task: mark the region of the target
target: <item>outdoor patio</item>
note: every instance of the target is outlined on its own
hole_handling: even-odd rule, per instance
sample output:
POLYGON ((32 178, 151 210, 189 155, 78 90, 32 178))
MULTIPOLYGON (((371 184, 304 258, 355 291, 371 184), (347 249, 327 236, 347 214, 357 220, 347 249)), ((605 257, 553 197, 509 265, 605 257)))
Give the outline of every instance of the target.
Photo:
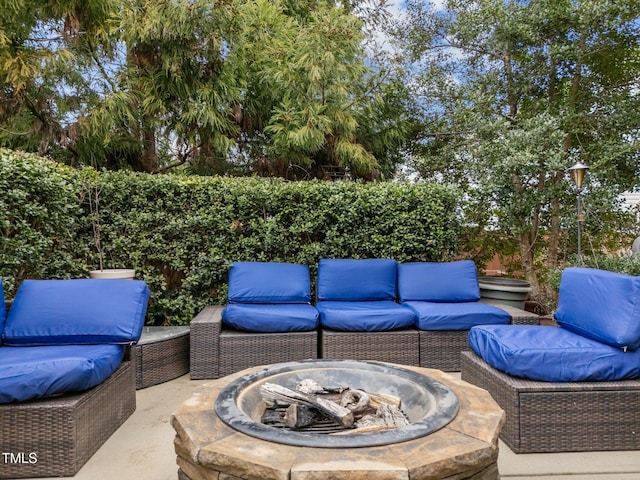
MULTIPOLYGON (((177 407, 190 397, 196 388, 208 381, 191 381, 188 374, 172 381, 137 391, 137 407, 135 412, 109 439, 73 478, 80 480, 111 479, 126 480, 177 480, 176 457, 173 446, 174 431, 169 422, 170 416, 177 407)), ((501 478, 512 480, 539 479, 606 480, 630 480, 640 478, 640 451, 594 452, 551 454, 527 454, 515 455, 501 442, 498 462, 501 478)))

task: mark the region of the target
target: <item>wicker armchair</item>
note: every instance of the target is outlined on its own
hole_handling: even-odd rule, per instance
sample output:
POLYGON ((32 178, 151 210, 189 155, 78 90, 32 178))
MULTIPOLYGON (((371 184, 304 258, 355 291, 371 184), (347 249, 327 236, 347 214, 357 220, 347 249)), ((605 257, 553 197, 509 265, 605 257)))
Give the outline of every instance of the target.
POLYGON ((190 370, 192 379, 205 379, 222 377, 246 368, 275 363, 318 358, 317 310, 310 304, 310 280, 308 266, 295 264, 267 262, 235 262, 229 270, 229 283, 228 304, 224 307, 208 306, 191 321, 191 365, 190 370))
POLYGON ((125 360, 114 374, 101 384, 85 392, 20 403, 0 405, 0 444, 4 453, 27 456, 0 459, 0 478, 65 477, 74 476, 102 445, 133 413, 136 407, 136 394, 135 373, 130 361, 125 360))
POLYGON ((640 295, 640 277, 593 269, 573 267, 563 270, 560 286, 558 307, 554 315, 559 327, 529 325, 515 326, 489 325, 473 327, 468 336, 472 351, 462 353, 461 378, 487 390, 505 411, 507 421, 500 437, 515 453, 615 450, 640 450, 640 417, 636 414, 640 409, 640 295))
POLYGON ((0 406, 0 478, 63 477, 74 476, 87 461, 136 408, 136 393, 135 370, 131 360, 131 348, 122 345, 137 342, 145 316, 149 290, 143 282, 128 280, 25 280, 21 285, 5 322, 4 315, 0 316, 3 343, 0 349, 0 370, 7 374, 1 375, 0 406), (11 362, 17 355, 19 362, 11 362))
POLYGON ((542 382, 513 377, 490 366, 473 352, 462 352, 461 379, 488 391, 495 400, 505 411, 506 421, 500 437, 514 453, 539 453, 622 450, 640 450, 640 416, 634 413, 640 411, 640 380, 630 380, 603 382, 542 382))
POLYGON ((508 305, 489 305, 481 300, 476 264, 470 260, 445 262, 412 262, 398 264, 398 296, 400 302, 415 311, 417 318, 416 327, 419 332, 419 366, 438 369, 445 371, 460 371, 460 353, 468 349, 467 336, 470 328, 475 325, 492 324, 537 324, 539 316, 508 305))

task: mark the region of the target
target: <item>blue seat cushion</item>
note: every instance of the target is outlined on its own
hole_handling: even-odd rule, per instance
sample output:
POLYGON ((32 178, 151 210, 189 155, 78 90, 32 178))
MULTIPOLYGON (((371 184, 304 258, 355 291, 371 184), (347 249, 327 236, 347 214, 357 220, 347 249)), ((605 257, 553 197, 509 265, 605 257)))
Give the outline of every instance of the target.
POLYGON ((447 262, 422 262, 402 263, 398 265, 398 294, 400 302, 411 301, 445 302, 443 303, 476 301, 480 299, 480 291, 475 263, 470 260, 447 262))
POLYGON ((316 307, 320 313, 320 324, 324 327, 335 330, 344 331, 388 331, 411 327, 415 324, 416 318, 414 312, 409 308, 391 301, 345 302, 324 301, 316 303, 316 307))
POLYGON ((559 294, 559 302, 555 317, 557 321, 562 327, 584 336, 603 342, 612 346, 624 347, 634 350, 640 348, 640 277, 594 269, 582 268, 567 268, 562 272, 559 294))
POLYGON ((229 280, 228 299, 229 303, 284 303, 311 303, 309 267, 305 265, 271 262, 237 262, 232 264, 229 270, 229 280))
POLYGON ((470 330, 468 340, 472 349, 491 366, 510 375, 533 380, 555 382, 594 381, 612 381, 638 378, 640 374, 640 351, 627 351, 581 336, 563 328, 529 325, 488 325, 474 327, 470 330))
POLYGON ((415 311, 417 318, 416 327, 421 330, 467 330, 476 325, 509 324, 511 319, 509 314, 495 306, 479 302, 440 303, 432 302, 411 301, 402 303, 415 311))
POLYGON ((310 331, 316 329, 318 325, 318 312, 314 306, 302 304, 228 304, 222 312, 222 320, 225 325, 240 330, 250 332, 272 333, 279 332, 310 331))
POLYGON ((29 345, 64 345, 79 344, 118 343, 127 344, 135 342, 139 339, 144 322, 150 292, 146 284, 137 280, 117 280, 75 279, 73 280, 24 280, 18 290, 8 315, 3 335, 3 344, 12 346, 29 345))
POLYGON ((93 387, 103 382, 118 368, 122 361, 125 347, 121 345, 53 345, 55 346, 0 347, 0 403, 18 402, 73 392, 79 392, 93 387))
POLYGON ((372 301, 389 300, 394 301, 396 297, 397 279, 397 262, 392 259, 321 259, 318 266, 317 291, 317 301, 372 301))

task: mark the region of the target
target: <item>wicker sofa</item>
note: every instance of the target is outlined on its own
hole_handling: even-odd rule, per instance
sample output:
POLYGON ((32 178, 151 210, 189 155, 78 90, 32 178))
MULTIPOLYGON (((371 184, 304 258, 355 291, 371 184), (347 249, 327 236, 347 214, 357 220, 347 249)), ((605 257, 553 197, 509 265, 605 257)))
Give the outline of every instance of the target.
POLYGON ((135 372, 130 360, 129 346, 140 337, 150 291, 143 282, 127 280, 24 280, 6 316, 3 308, 0 317, 1 343, 0 348, 0 449, 3 453, 0 463, 0 478, 15 478, 73 476, 106 440, 135 410, 135 372))
POLYGON ((614 450, 640 450, 640 417, 636 414, 640 409, 640 278, 593 269, 567 268, 562 273, 558 308, 554 315, 559 327, 545 326, 522 326, 506 329, 500 326, 473 327, 469 334, 469 344, 473 351, 462 353, 461 378, 487 390, 506 412, 506 424, 500 436, 515 453, 614 450))
MULTIPOLYGON (((267 321, 257 316, 242 326, 233 323, 245 321, 240 314, 234 321, 225 321, 224 314, 228 306, 207 306, 191 321, 190 351, 191 379, 209 379, 221 377, 252 366, 313 358, 372 360, 442 369, 448 371, 460 371, 460 351, 468 350, 467 335, 469 328, 467 324, 446 330, 422 329, 416 327, 418 313, 410 304, 412 300, 432 300, 424 291, 446 288, 453 292, 461 281, 458 275, 464 270, 472 294, 462 306, 465 313, 456 315, 468 322, 494 321, 486 312, 499 312, 503 323, 524 324, 538 324, 538 315, 509 306, 493 307, 479 302, 479 290, 475 265, 471 262, 400 264, 390 259, 323 259, 319 262, 315 306, 319 314, 319 328, 289 331, 273 328, 282 321, 273 317, 267 321), (449 274, 450 282, 443 283, 440 268, 452 269, 449 274), (424 282, 430 274, 436 281, 424 282), (402 306, 397 299, 410 301, 402 306)), ((241 262, 230 269, 230 304, 264 302, 256 292, 270 291, 268 301, 277 303, 279 294, 291 298, 291 291, 299 291, 293 298, 305 304, 309 303, 307 292, 309 285, 307 266, 296 266, 303 269, 297 280, 290 275, 278 274, 278 269, 292 267, 280 264, 241 262), (267 268, 260 275, 248 274, 237 277, 238 268, 267 268)), ((461 299, 454 293, 452 302, 434 301, 435 310, 456 310, 461 299)), ((272 304, 265 307, 277 312, 277 306, 272 304)))
POLYGON ((190 322, 190 374, 192 379, 209 379, 218 378, 253 366, 317 358, 318 331, 318 312, 311 304, 309 271, 307 266, 272 262, 235 262, 229 270, 229 302, 227 306, 207 306, 190 322))

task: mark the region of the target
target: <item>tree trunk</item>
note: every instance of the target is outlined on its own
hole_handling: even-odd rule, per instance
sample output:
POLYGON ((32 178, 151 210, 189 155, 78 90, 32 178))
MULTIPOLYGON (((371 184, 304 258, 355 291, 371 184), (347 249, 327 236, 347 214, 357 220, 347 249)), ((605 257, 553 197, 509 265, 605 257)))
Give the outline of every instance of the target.
MULTIPOLYGON (((156 137, 154 128, 148 124, 142 126, 143 130, 142 135, 142 148, 143 148, 140 160, 140 166, 142 171, 149 173, 154 173, 158 171, 159 167, 156 145, 156 137)), ((146 123, 144 117, 142 120, 146 123)))
POLYGON ((534 242, 531 237, 530 232, 522 232, 519 236, 519 245, 521 260, 524 270, 526 279, 530 284, 532 291, 532 296, 535 297, 540 294, 540 285, 535 266, 535 253, 534 242))
MULTIPOLYGON (((560 205, 560 199, 556 197, 551 200, 550 208, 551 214, 551 219, 548 232, 547 245, 546 267, 550 270, 557 268, 559 264, 559 257, 561 228, 560 205)), ((560 183, 565 172, 558 172, 554 179, 554 183, 560 183)))

